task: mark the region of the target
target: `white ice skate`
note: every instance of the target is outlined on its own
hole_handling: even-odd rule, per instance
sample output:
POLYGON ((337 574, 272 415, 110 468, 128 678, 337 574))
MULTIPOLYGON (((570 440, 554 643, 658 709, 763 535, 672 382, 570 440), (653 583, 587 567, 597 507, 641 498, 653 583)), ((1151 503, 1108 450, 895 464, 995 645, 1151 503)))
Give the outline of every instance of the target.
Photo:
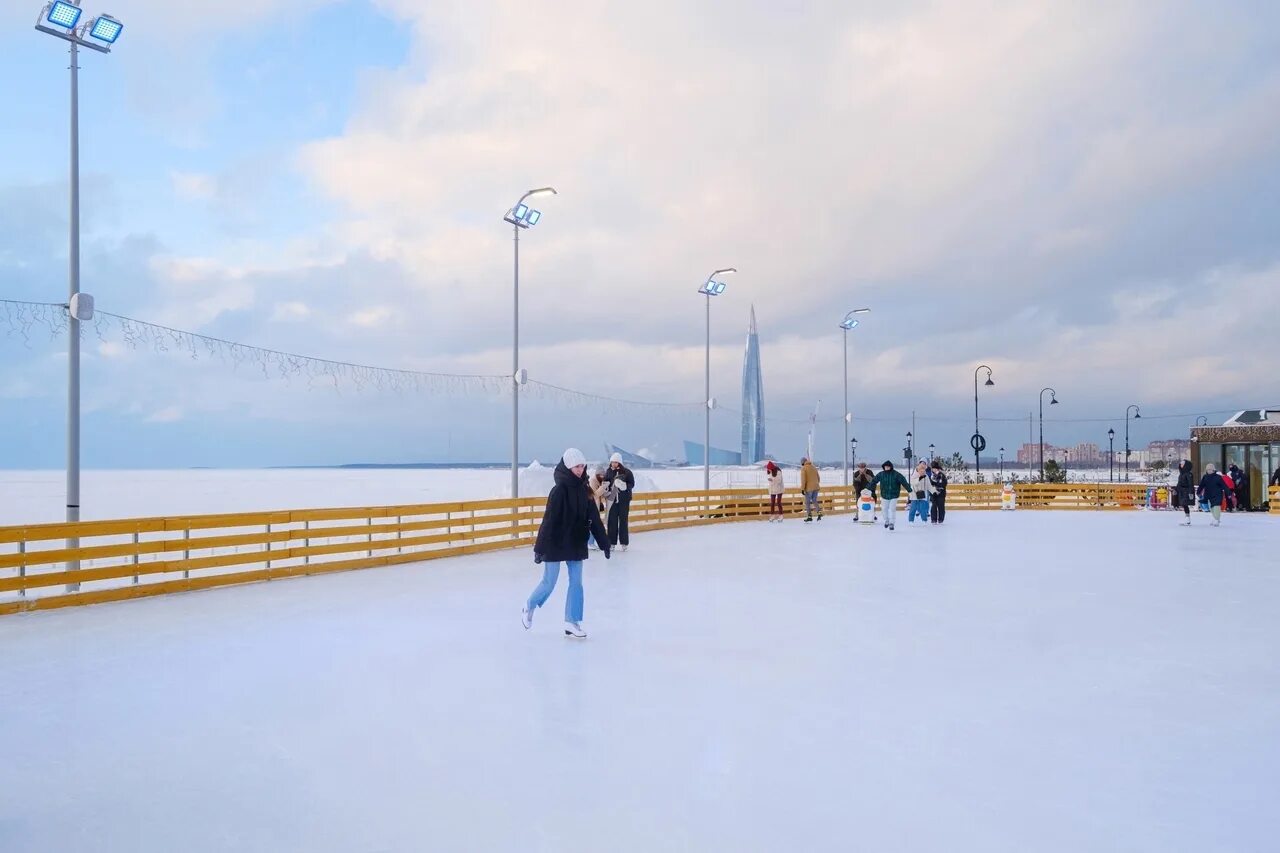
POLYGON ((628 550, 629 546, 629 545, 624 544, 619 546, 622 552, 626 552, 628 550))
POLYGON ((588 636, 579 623, 565 621, 564 631, 566 636, 579 639, 584 639, 588 636))
POLYGON ((526 607, 522 609, 522 621, 523 627, 527 630, 531 628, 534 614, 532 609, 526 607))

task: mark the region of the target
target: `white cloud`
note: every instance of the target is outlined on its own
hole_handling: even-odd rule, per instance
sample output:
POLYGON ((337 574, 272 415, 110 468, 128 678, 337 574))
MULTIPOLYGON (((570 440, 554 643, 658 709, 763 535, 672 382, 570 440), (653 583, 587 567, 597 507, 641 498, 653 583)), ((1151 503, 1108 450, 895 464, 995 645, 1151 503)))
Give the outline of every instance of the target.
POLYGON ((147 423, 156 423, 161 424, 178 422, 184 418, 184 413, 181 407, 177 406, 168 406, 152 413, 143 420, 147 423))
POLYGON ((272 320, 276 322, 302 322, 311 316, 311 310, 307 304, 299 301, 277 302, 272 311, 272 320))
POLYGON ((349 316, 349 321, 354 325, 366 328, 373 328, 385 325, 393 316, 392 310, 384 306, 377 306, 356 311, 349 316))
POLYGON ((179 199, 188 200, 208 201, 215 198, 217 194, 217 185, 216 180, 212 175, 198 173, 174 171, 170 173, 170 178, 174 192, 179 199))

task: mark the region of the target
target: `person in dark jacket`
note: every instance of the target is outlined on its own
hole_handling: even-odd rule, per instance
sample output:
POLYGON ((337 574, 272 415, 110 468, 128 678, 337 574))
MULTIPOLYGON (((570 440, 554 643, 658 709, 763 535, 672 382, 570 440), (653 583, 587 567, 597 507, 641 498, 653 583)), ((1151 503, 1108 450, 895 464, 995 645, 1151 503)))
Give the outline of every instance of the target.
POLYGON ((899 472, 895 470, 892 462, 887 460, 883 464, 881 473, 877 474, 872 483, 873 487, 879 491, 882 509, 886 517, 884 527, 891 531, 895 529, 894 522, 896 515, 897 503, 902 493, 910 490, 910 485, 906 478, 899 472))
POLYGON ((1174 491, 1174 507, 1180 506, 1184 511, 1185 521, 1180 524, 1188 526, 1191 524, 1191 506, 1195 501, 1193 471, 1190 460, 1182 460, 1179 465, 1177 479, 1174 491))
POLYGON ((930 508, 931 518, 931 523, 938 524, 944 523, 945 517, 947 488, 949 481, 940 460, 934 459, 931 465, 930 475, 934 485, 935 493, 932 499, 930 508))
POLYGON ((1213 526, 1220 526, 1223 503, 1227 490, 1223 479, 1212 463, 1205 467, 1205 473, 1199 484, 1198 493, 1201 498, 1208 502, 1213 519, 1210 523, 1213 526))
POLYGON ((568 448, 554 471, 555 483, 548 496, 545 511, 535 540, 534 561, 544 565, 543 578, 530 596, 521 614, 525 629, 531 629, 534 611, 545 603, 553 591, 559 575, 561 561, 567 564, 569 584, 565 608, 565 635, 585 639, 586 634, 581 625, 583 615, 584 595, 582 583, 582 566, 588 555, 588 537, 593 535, 607 560, 611 554, 607 535, 587 483, 585 457, 579 449, 568 448))
POLYGON ((1233 473, 1233 478, 1235 486, 1236 505, 1237 511, 1251 511, 1250 478, 1247 471, 1236 467, 1233 473))
POLYGON ((611 546, 619 546, 624 553, 629 548, 629 511, 635 484, 634 472, 624 466, 619 452, 611 455, 609 469, 605 476, 605 481, 610 485, 614 498, 608 517, 608 535, 611 546))

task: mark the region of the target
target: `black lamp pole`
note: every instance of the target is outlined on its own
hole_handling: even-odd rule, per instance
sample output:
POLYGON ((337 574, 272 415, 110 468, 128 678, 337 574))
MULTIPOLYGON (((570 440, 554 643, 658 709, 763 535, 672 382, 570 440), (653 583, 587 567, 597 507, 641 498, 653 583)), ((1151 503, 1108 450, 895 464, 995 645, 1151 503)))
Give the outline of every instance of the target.
POLYGON ((1115 479, 1114 472, 1114 440, 1115 432, 1113 428, 1109 428, 1108 432, 1109 444, 1109 470, 1110 482, 1114 483, 1115 479))
POLYGON ((1131 452, 1130 448, 1129 431, 1130 409, 1134 410, 1134 418, 1136 419, 1141 417, 1138 405, 1132 404, 1126 408, 1125 433, 1125 457, 1124 464, 1125 468, 1124 481, 1129 483, 1129 461, 1131 452))
POLYGON ((1051 405, 1058 403, 1054 389, 1046 387, 1040 393, 1039 400, 1040 410, 1039 433, 1040 431, 1039 442, 1040 473, 1041 483, 1045 480, 1044 467, 1043 410, 1044 406, 1043 395, 1046 391, 1051 393, 1051 405))
MULTIPOLYGON (((974 380, 974 393, 975 415, 974 442, 979 434, 978 383, 978 378, 979 372, 985 369, 988 375, 985 384, 987 386, 994 386, 991 367, 985 365, 980 365, 975 369, 974 380)), ((976 446, 974 447, 975 457, 975 483, 980 473, 980 452, 976 446)))

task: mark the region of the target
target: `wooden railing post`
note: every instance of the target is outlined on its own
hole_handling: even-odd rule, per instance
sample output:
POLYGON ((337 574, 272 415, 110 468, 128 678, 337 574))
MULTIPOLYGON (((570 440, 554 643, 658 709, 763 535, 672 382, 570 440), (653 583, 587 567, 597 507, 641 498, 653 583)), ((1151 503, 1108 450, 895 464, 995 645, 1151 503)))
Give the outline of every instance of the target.
POLYGON ((132 580, 135 585, 139 583, 140 579, 137 569, 140 560, 139 553, 140 534, 135 530, 132 535, 132 543, 134 547, 133 553, 130 561, 135 568, 135 573, 132 580))
POLYGON ((18 543, 18 552, 21 561, 19 565, 19 578, 23 580, 23 585, 19 590, 20 597, 26 597, 27 592, 25 584, 26 568, 25 558, 26 548, 26 541, 21 539, 18 543))
MULTIPOLYGON (((366 537, 371 547, 373 532, 372 533, 373 519, 371 516, 366 519, 366 523, 370 530, 366 537)), ((366 552, 366 558, 372 558, 372 548, 370 547, 366 552)))
MULTIPOLYGON (((189 527, 184 530, 184 543, 189 543, 190 537, 190 529, 189 527)), ((183 555, 184 563, 189 560, 190 556, 189 548, 184 548, 183 555)), ((189 579, 189 569, 184 568, 183 575, 183 579, 189 579)))

